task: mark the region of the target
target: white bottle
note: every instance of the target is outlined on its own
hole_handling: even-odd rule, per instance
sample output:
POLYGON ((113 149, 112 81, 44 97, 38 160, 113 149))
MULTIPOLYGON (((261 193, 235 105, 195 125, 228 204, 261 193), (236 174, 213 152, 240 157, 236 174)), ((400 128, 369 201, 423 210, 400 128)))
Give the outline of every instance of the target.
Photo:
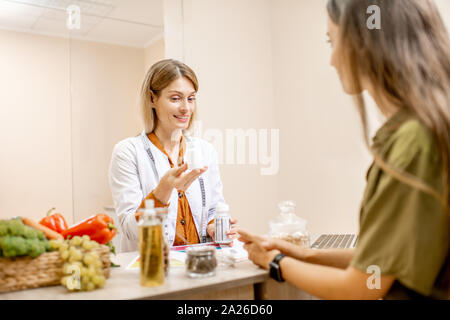
POLYGON ((189 164, 188 165, 188 169, 191 170, 203 168, 204 164, 202 152, 201 148, 198 143, 199 142, 189 141, 186 146, 185 163, 189 164))
POLYGON ((226 232, 230 230, 231 226, 230 222, 229 207, 226 203, 219 202, 216 207, 215 220, 215 242, 219 244, 229 244, 233 241, 227 236, 226 232))

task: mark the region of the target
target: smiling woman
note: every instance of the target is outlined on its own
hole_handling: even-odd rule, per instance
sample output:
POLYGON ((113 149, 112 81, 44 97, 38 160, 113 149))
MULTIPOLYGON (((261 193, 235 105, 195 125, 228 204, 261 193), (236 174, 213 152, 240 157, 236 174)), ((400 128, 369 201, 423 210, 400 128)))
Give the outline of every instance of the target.
MULTIPOLYGON (((122 230, 122 251, 137 250, 137 222, 141 214, 139 209, 144 207, 145 200, 152 199, 157 207, 168 207, 168 222, 164 225, 166 237, 171 245, 193 244, 214 239, 214 218, 217 203, 223 202, 222 187, 217 161, 217 153, 210 143, 200 139, 188 137, 187 132, 191 126, 196 114, 196 102, 195 98, 198 88, 198 81, 196 75, 187 65, 175 60, 167 59, 158 62, 151 67, 146 76, 141 89, 141 104, 145 126, 145 131, 139 136, 123 140, 116 145, 113 152, 110 169, 110 185, 116 210, 122 230), (204 160, 204 167, 188 171, 188 166, 183 162, 187 143, 194 143, 198 146, 204 160)), ((227 234, 232 237, 235 232, 233 227, 227 234)))

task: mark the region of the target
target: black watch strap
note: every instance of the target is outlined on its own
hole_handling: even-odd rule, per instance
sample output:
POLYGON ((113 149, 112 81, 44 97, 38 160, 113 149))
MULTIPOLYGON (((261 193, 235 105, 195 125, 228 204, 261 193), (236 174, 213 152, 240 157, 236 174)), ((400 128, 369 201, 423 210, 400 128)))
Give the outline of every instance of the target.
POLYGON ((284 256, 285 258, 285 254, 281 253, 280 253, 276 255, 273 260, 274 263, 279 264, 279 262, 284 256))
POLYGON ((279 264, 280 260, 285 257, 285 254, 281 253, 278 253, 270 264, 270 277, 274 279, 279 282, 283 282, 285 281, 282 276, 281 274, 281 270, 279 264))

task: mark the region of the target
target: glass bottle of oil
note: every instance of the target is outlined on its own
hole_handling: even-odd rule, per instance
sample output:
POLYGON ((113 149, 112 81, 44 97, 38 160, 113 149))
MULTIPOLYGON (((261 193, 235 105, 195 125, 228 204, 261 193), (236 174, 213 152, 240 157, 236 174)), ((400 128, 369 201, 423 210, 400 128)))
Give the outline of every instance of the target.
POLYGON ((139 234, 140 263, 141 285, 143 286, 152 287, 162 285, 164 282, 164 272, 163 233, 161 220, 157 217, 153 200, 146 200, 145 205, 146 208, 143 215, 138 224, 139 234))
POLYGON ((168 209, 167 207, 164 207, 160 208, 155 208, 157 216, 160 220, 162 225, 163 225, 163 231, 162 235, 163 239, 163 245, 164 263, 164 267, 165 277, 167 277, 169 272, 169 264, 170 264, 169 260, 170 248, 168 243, 167 236, 168 234, 166 229, 167 227, 166 221, 168 213, 168 209))

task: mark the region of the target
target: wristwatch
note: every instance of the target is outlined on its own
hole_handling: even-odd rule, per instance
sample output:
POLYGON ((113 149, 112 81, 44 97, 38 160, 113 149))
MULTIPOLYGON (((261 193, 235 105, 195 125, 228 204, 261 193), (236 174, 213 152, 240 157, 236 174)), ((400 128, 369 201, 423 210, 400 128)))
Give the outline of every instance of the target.
POLYGON ((269 265, 270 269, 270 277, 279 282, 283 282, 285 281, 282 276, 281 274, 281 270, 279 264, 280 260, 285 257, 285 254, 281 253, 278 253, 273 260, 269 265))

